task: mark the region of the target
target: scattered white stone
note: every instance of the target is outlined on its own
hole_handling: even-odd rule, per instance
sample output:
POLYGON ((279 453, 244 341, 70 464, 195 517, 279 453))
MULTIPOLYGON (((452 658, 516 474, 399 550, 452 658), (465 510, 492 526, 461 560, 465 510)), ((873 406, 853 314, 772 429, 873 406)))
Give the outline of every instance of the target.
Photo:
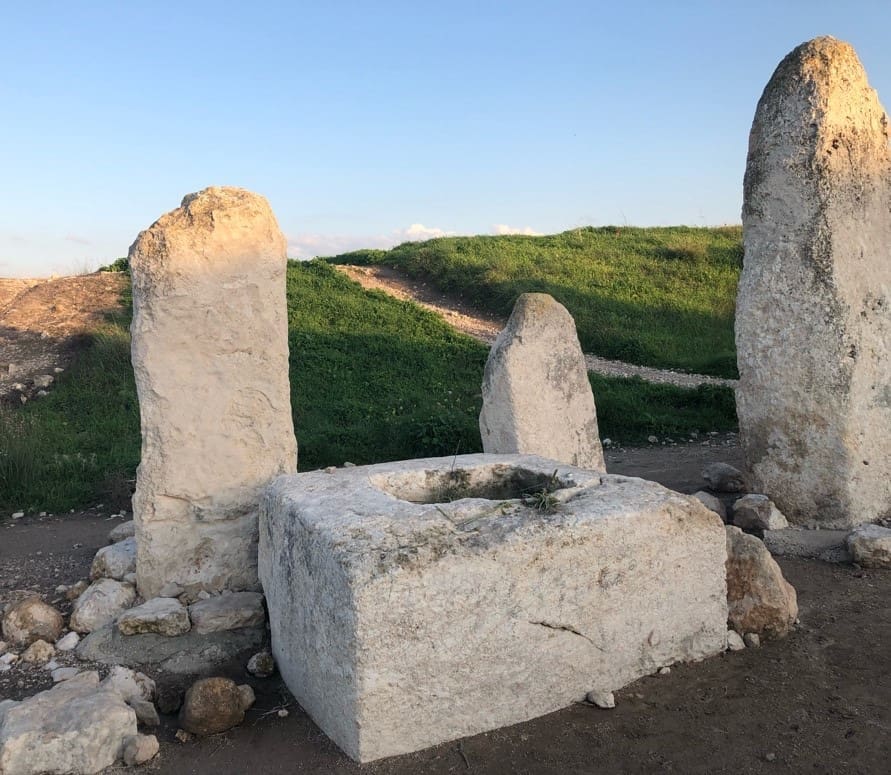
POLYGON ((65 652, 74 650, 80 640, 78 633, 71 631, 57 641, 55 645, 57 650, 65 652))
POLYGON ((114 764, 121 754, 123 740, 137 731, 135 714, 115 693, 101 690, 97 673, 92 671, 83 673, 60 683, 48 690, 11 705, 0 706, 0 772, 10 775, 36 775, 40 773, 97 773, 114 764))
POLYGON ((735 501, 733 505, 733 524, 742 529, 755 530, 779 530, 788 527, 788 523, 785 517, 767 496, 760 494, 747 494, 735 501))
POLYGON ((508 323, 492 346, 485 368, 482 387, 483 404, 479 419, 483 450, 487 453, 521 453, 538 455, 585 469, 605 471, 603 454, 599 436, 595 402, 573 319, 567 310, 548 294, 528 293, 518 297, 508 323))
POLYGON ((125 765, 129 767, 137 766, 145 763, 151 760, 159 751, 159 743, 155 735, 147 735, 138 734, 127 737, 123 742, 122 757, 125 765))
POLYGON ((122 583, 111 579, 103 578, 93 583, 78 597, 73 606, 69 624, 72 630, 81 633, 88 633, 114 621, 121 613, 132 605, 137 595, 132 585, 122 583))
POLYGON ((263 594, 255 592, 240 592, 231 594, 214 596, 189 605, 189 613, 195 633, 203 634, 257 625, 265 622, 265 610, 263 606, 263 594))
POLYGON ((593 690, 586 693, 586 701, 600 708, 607 709, 611 709, 616 707, 615 698, 613 692, 606 692, 593 690))
POLYGON ((64 594, 68 589, 68 585, 61 584, 56 586, 55 590, 54 590, 56 594, 64 594))
POLYGON ((181 635, 189 631, 191 627, 189 612, 176 598, 158 597, 149 600, 142 604, 126 611, 117 618, 117 629, 124 635, 134 635, 148 633, 156 633, 160 635, 171 637, 181 635))
POLYGON ((760 640, 760 636, 756 633, 744 633, 743 639, 745 646, 749 648, 758 648, 761 644, 760 640))
POLYGON ((286 708, 282 708, 277 711, 277 716, 281 718, 285 718, 289 716, 289 712, 286 708))
POLYGON ((693 494, 693 497, 697 499, 712 511, 716 513, 722 520, 726 520, 726 509, 724 504, 720 499, 713 495, 701 490, 693 494))
POLYGON ((854 561, 863 568, 891 568, 891 529, 877 525, 860 525, 847 536, 847 544, 854 561))
POLYGON ((23 598, 6 606, 2 621, 2 631, 4 639, 14 646, 23 648, 38 640, 53 642, 60 636, 64 626, 62 614, 52 606, 46 603, 37 595, 28 595, 23 598))
POLYGON ((659 440, 655 435, 651 435, 647 437, 647 439, 648 443, 653 444, 657 444, 659 440))
POLYGON ((78 675, 80 671, 79 668, 73 667, 58 667, 52 671, 51 676, 54 683, 58 683, 69 680, 78 675))
POLYGON ((226 588, 243 589, 256 587, 257 506, 262 488, 278 475, 295 471, 297 454, 290 401, 286 294, 286 241, 265 198, 241 189, 216 186, 185 197, 180 208, 164 215, 137 237, 129 252, 133 291, 132 350, 144 441, 133 503, 139 542, 138 586, 143 597, 152 598, 169 581, 216 591, 226 588))
POLYGON ((90 578, 94 580, 101 578, 109 578, 121 581, 125 575, 135 571, 136 567, 137 546, 135 538, 127 538, 98 550, 93 561, 90 572, 90 578))
POLYGON ((135 537, 135 522, 130 520, 119 524, 112 529, 108 535, 108 541, 112 544, 126 540, 126 539, 135 537))
POLYGON ((797 596, 795 590, 784 578, 781 570, 763 543, 757 537, 744 533, 736 526, 726 526, 727 558, 726 566, 727 576, 728 620, 732 628, 741 632, 753 633, 768 637, 782 637, 790 631, 798 615, 797 596))
POLYGON ((34 383, 35 387, 42 389, 46 389, 53 383, 54 379, 53 375, 46 374, 41 375, 34 376, 34 383))
POLYGON ((602 446, 611 446, 613 442, 610 438, 604 438, 606 439, 602 439, 602 446))
POLYGON ((663 666, 665 667, 660 668, 658 672, 661 675, 667 675, 671 673, 671 668, 667 666, 663 666))
POLYGON ((12 519, 17 520, 22 518, 25 516, 25 512, 21 511, 17 511, 19 512, 14 512, 11 516, 12 519))
POLYGON ((271 653, 267 651, 263 651, 253 655, 250 659, 247 665, 247 670, 250 674, 262 678, 270 677, 275 671, 275 664, 274 659, 271 653))
POLYGON ((778 65, 759 102, 750 134, 743 207, 744 259, 736 305, 736 340, 740 378, 736 393, 741 442, 752 472, 753 488, 770 496, 791 522, 800 524, 816 518, 823 527, 849 528, 891 513, 891 405, 889 398, 889 342, 891 338, 891 262, 887 259, 891 237, 891 165, 886 114, 852 46, 830 37, 820 37, 798 46, 778 65))
POLYGON ((720 461, 709 465, 701 472, 702 477, 713 491, 731 493, 745 492, 746 488, 745 475, 732 465, 720 461))
POLYGON ((727 637, 727 648, 731 651, 738 651, 746 648, 743 638, 734 630, 728 630, 727 637))

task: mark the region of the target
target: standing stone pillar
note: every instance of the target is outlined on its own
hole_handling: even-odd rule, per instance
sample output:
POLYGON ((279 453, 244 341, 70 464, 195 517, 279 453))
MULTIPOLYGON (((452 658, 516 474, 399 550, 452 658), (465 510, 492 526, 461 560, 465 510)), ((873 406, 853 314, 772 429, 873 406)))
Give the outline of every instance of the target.
POLYGON ((142 451, 133 503, 137 543, 137 578, 140 595, 151 599, 169 581, 193 590, 257 589, 257 514, 260 489, 278 474, 295 472, 297 451, 290 406, 286 296, 286 242, 265 198, 238 188, 214 187, 184 197, 181 207, 165 215, 137 237, 129 252, 133 289, 132 356, 140 405, 142 451))
POLYGON ((743 224, 745 255, 737 302, 736 338, 740 376, 737 401, 742 443, 757 491, 768 494, 793 523, 816 522, 825 527, 847 527, 891 514, 891 158, 889 154, 888 119, 852 47, 827 36, 798 46, 780 63, 759 101, 751 131, 744 189, 743 224))
POLYGON ((496 454, 534 454, 590 470, 605 471, 594 398, 573 318, 563 306, 547 294, 527 293, 518 298, 508 322, 491 349, 485 368, 482 389, 483 405, 479 422, 484 452, 496 454))

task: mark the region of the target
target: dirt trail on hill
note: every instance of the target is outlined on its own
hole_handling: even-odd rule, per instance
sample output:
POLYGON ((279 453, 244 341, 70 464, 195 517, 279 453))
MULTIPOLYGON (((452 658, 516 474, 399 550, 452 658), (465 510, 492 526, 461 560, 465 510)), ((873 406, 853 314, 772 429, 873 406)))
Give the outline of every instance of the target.
MULTIPOLYGON (((482 311, 468 304, 457 296, 443 292, 432 283, 415 279, 391 267, 379 266, 333 265, 337 269, 367 289, 380 290, 402 300, 411 300, 442 317, 447 323, 457 330, 490 345, 494 342, 498 334, 506 323, 506 319, 482 311)), ((606 376, 623 377, 637 376, 648 382, 668 384, 689 388, 704 384, 736 387, 737 381, 705 375, 691 374, 647 367, 585 354, 587 370, 606 376)))
POLYGON ((115 273, 97 273, 88 275, 45 279, 14 279, 0 278, 0 402, 20 404, 35 397, 38 390, 46 389, 46 377, 53 377, 57 369, 64 369, 83 344, 87 334, 103 321, 105 315, 121 308, 121 295, 128 281, 124 275, 115 273))

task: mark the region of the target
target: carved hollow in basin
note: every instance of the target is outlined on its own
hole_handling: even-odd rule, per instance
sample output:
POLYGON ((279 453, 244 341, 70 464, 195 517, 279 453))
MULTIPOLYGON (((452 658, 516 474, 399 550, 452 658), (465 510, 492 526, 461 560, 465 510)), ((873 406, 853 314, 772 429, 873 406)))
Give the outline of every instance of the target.
POLYGON ((570 478, 559 476, 557 470, 549 474, 519 466, 499 465, 480 468, 463 468, 412 470, 392 474, 369 477, 370 484, 400 500, 420 504, 445 503, 467 498, 501 501, 524 498, 540 492, 550 493, 576 486, 576 482, 570 478))

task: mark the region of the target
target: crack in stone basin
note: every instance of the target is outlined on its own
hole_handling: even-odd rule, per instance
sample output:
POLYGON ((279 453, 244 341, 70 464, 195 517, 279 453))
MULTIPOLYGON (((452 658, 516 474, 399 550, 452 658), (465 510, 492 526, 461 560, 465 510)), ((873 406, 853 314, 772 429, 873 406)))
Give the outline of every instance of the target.
POLYGON ((538 493, 554 494, 562 490, 577 487, 577 482, 569 475, 560 476, 556 468, 551 475, 519 466, 498 465, 472 468, 454 467, 444 471, 440 469, 412 470, 368 477, 373 486, 399 500, 420 504, 441 504, 466 499, 500 501, 523 499, 538 493))

